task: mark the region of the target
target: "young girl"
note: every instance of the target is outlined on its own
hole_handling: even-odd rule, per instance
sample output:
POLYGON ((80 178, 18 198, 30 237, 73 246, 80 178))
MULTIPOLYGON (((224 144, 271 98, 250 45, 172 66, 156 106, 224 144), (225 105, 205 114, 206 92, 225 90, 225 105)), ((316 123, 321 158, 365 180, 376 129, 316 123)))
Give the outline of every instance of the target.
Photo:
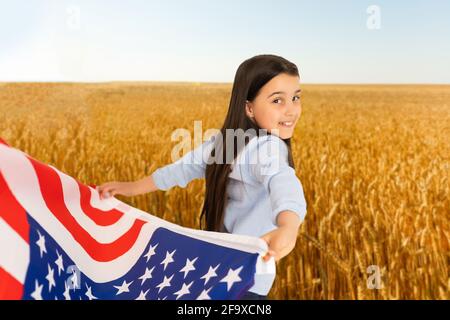
MULTIPOLYGON (((292 251, 295 246, 299 227, 306 214, 306 204, 301 183, 295 173, 291 150, 291 137, 301 114, 299 75, 296 65, 277 55, 258 55, 243 62, 236 71, 228 112, 220 132, 178 160, 156 170, 149 176, 134 182, 110 182, 97 187, 101 198, 122 194, 126 196, 132 196, 159 190, 167 190, 175 186, 185 187, 192 179, 205 178, 206 184, 206 193, 199 223, 205 218, 207 230, 233 233, 260 237, 267 242, 269 250, 263 258, 266 262, 272 257, 278 261, 292 251), (244 143, 234 143, 244 135, 244 143), (231 139, 229 131, 233 132, 231 139)), ((256 275, 254 285, 242 299, 265 299, 274 279, 256 275)))

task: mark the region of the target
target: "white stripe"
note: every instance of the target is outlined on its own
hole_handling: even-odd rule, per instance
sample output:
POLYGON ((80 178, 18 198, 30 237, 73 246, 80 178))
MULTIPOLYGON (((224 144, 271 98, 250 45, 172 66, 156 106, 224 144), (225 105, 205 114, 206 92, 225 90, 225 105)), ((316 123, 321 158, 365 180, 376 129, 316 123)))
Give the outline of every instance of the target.
MULTIPOLYGON (((122 276, 134 265, 145 249, 155 229, 159 227, 165 227, 182 234, 198 239, 248 252, 264 254, 267 250, 267 244, 261 239, 247 236, 197 230, 181 227, 158 218, 138 209, 111 198, 104 201, 114 203, 130 210, 126 214, 132 217, 141 219, 149 222, 144 225, 133 247, 123 255, 114 260, 107 262, 99 262, 92 259, 79 243, 75 241, 69 232, 56 218, 42 201, 41 195, 37 195, 39 188, 38 179, 29 160, 21 153, 12 148, 0 145, 0 169, 14 195, 24 208, 58 243, 84 274, 96 282, 109 282, 122 276)), ((267 265, 266 270, 273 270, 275 263, 271 260, 267 265)))
POLYGON ((62 225, 48 208, 42 201, 41 194, 38 195, 39 186, 37 177, 29 160, 19 152, 0 144, 0 154, 2 161, 0 161, 0 169, 13 194, 21 205, 55 240, 64 249, 68 255, 88 277, 97 282, 109 282, 122 276, 132 267, 143 252, 155 228, 148 224, 144 225, 138 238, 133 247, 123 255, 112 261, 108 262, 99 262, 92 259, 80 244, 76 242, 68 230, 62 225))
MULTIPOLYGON (((24 154, 14 149, 1 145, 2 151, 2 161, 0 164, 0 168, 6 178, 8 176, 10 188, 15 185, 15 190, 21 198, 20 202, 28 208, 32 208, 36 211, 49 210, 41 193, 38 179, 34 168, 24 154)), ((99 226, 82 211, 80 204, 80 194, 78 186, 75 180, 67 175, 56 170, 62 181, 64 197, 67 207, 71 214, 80 226, 88 232, 94 239, 100 243, 109 243, 113 242, 129 230, 135 220, 131 216, 125 215, 118 221, 114 224, 110 226, 99 226)), ((101 201, 103 203, 95 202, 97 208, 103 210, 109 210, 113 207, 111 202, 101 201)))
POLYGON ((25 240, 18 235, 4 220, 4 219, 0 217, 0 266, 13 276, 18 281, 23 284, 25 280, 29 262, 29 247, 25 240))

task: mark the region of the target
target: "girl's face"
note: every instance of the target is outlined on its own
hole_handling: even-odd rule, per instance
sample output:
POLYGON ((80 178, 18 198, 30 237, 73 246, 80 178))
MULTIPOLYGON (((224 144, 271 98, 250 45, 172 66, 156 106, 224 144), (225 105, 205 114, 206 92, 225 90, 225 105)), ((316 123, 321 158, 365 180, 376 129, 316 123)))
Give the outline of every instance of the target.
POLYGON ((301 108, 299 82, 299 77, 283 73, 274 77, 261 88, 258 94, 253 101, 247 101, 246 106, 246 113, 249 118, 257 124, 260 128, 265 129, 272 134, 278 135, 282 139, 286 139, 292 137, 294 129, 301 114, 301 108))

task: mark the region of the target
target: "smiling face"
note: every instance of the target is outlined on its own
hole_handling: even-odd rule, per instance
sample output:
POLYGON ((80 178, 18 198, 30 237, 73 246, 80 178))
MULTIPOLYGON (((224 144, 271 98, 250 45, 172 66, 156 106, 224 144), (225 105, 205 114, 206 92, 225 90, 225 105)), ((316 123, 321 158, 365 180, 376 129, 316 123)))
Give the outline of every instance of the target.
POLYGON ((274 77, 261 88, 258 94, 253 101, 247 101, 246 106, 246 113, 249 118, 257 124, 260 128, 265 129, 272 134, 278 135, 280 138, 285 139, 292 137, 294 129, 301 114, 301 108, 299 82, 299 77, 283 73, 274 77))

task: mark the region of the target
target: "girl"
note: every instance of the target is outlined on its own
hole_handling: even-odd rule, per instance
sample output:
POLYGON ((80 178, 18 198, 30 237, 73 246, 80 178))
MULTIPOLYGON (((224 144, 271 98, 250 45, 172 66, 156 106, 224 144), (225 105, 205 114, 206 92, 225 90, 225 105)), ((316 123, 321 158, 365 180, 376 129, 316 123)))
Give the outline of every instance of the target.
MULTIPOLYGON (((217 134, 179 160, 158 169, 149 176, 134 182, 110 182, 97 187, 101 198, 122 194, 128 197, 158 190, 167 190, 175 186, 185 187, 192 179, 205 178, 206 184, 206 192, 200 220, 200 228, 204 217, 207 230, 233 233, 260 237, 267 242, 269 250, 263 258, 266 262, 272 257, 278 261, 292 251, 295 246, 299 227, 306 214, 306 204, 301 183, 296 175, 291 150, 291 137, 301 114, 299 75, 296 65, 279 56, 273 55, 259 55, 242 62, 235 75, 229 107, 223 126, 217 134), (236 144, 236 140, 244 136, 244 143, 236 144), (233 132, 231 139, 229 131, 233 132)), ((242 299, 265 299, 274 279, 256 275, 255 284, 242 299)))

